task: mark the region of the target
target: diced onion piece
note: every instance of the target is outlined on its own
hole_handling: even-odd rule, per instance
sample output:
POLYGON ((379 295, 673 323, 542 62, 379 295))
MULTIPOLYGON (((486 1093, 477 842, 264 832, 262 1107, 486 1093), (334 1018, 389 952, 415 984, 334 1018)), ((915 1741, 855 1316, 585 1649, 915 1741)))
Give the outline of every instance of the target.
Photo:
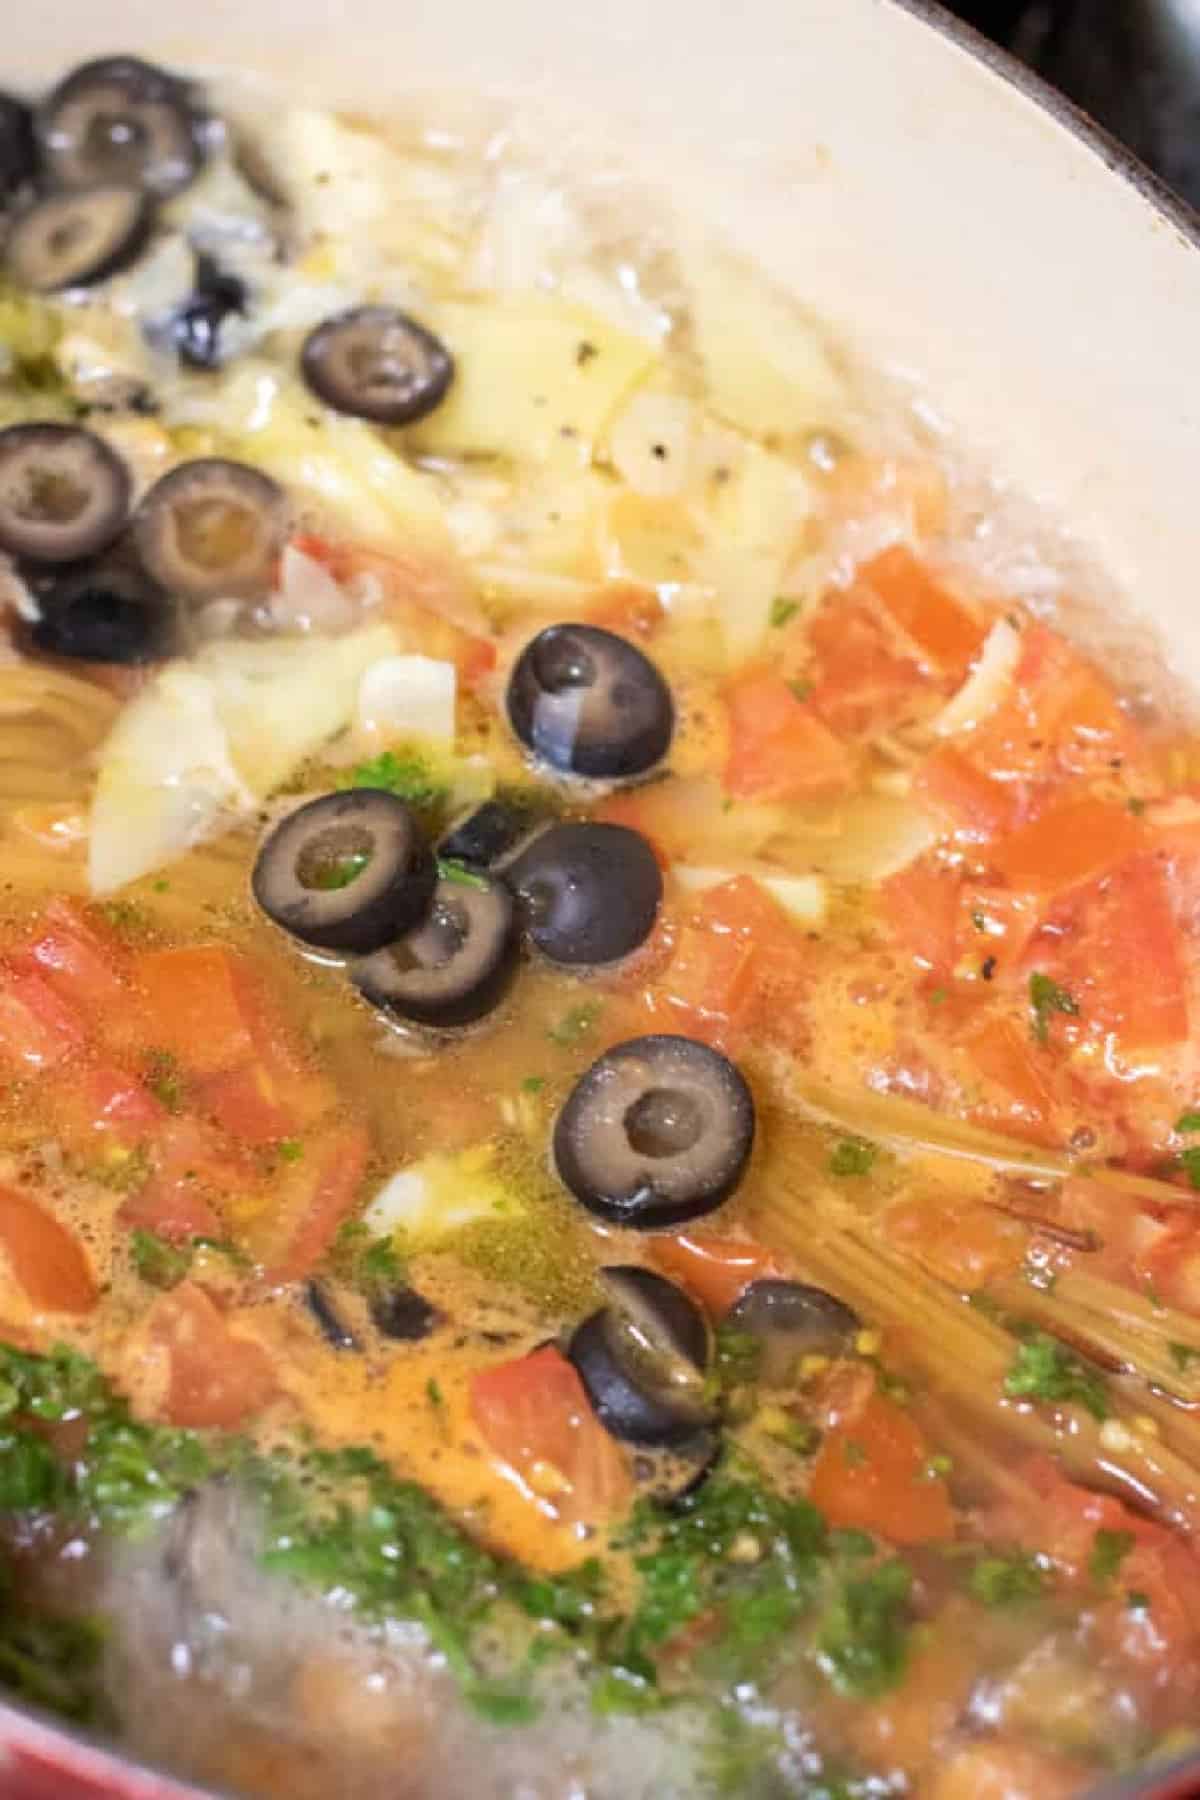
POLYGON ((446 749, 453 744, 455 733, 456 670, 454 664, 418 655, 388 656, 368 666, 360 679, 355 727, 366 742, 421 738, 446 749))
POLYGON ((579 219, 564 189, 527 170, 507 169, 500 174, 486 211, 481 234, 466 272, 469 287, 510 293, 533 291, 556 278, 565 260, 581 257, 587 250, 579 219))
POLYGON ((487 1160, 475 1149, 455 1155, 433 1154, 391 1176, 375 1196, 363 1215, 364 1223, 376 1234, 389 1236, 400 1230, 415 1243, 427 1243, 480 1220, 508 1214, 515 1208, 511 1196, 490 1171, 487 1160))
POLYGON ((794 919, 808 927, 818 926, 824 921, 827 903, 826 881, 819 875, 788 875, 750 864, 733 867, 722 867, 676 864, 671 871, 684 891, 701 892, 720 886, 741 876, 750 875, 794 919))
POLYGON ((907 797, 878 792, 858 796, 832 811, 790 817, 782 836, 772 842, 770 854, 789 864, 820 873, 834 883, 850 885, 880 881, 902 869, 934 844, 938 829, 926 810, 907 797))
POLYGON ((253 804, 253 798, 231 762, 226 732, 217 712, 213 683, 193 669, 176 665, 168 667, 121 713, 104 750, 91 813, 88 876, 92 893, 108 894, 176 857, 209 835, 222 819, 253 804))
POLYGON ((846 411, 847 401, 843 381, 834 367, 819 334, 789 297, 766 286, 756 272, 704 245, 688 261, 693 338, 706 374, 709 401, 716 414, 751 434, 793 437, 815 427, 835 425, 846 411))
POLYGON ((709 541, 698 559, 697 572, 702 581, 718 589, 723 630, 731 660, 742 661, 760 650, 769 627, 772 603, 778 595, 800 531, 811 509, 811 495, 799 469, 753 444, 746 444, 730 469, 713 508, 709 541))
POLYGON ((322 563, 289 544, 282 551, 278 587, 269 604, 270 621, 280 629, 302 632, 316 631, 330 633, 347 629, 354 621, 357 611, 354 603, 322 563))
POLYGON ((108 893, 173 860, 233 817, 250 811, 353 719, 360 678, 366 666, 392 654, 397 644, 389 627, 378 625, 336 640, 305 638, 253 642, 232 640, 210 643, 188 662, 168 664, 123 710, 103 749, 90 823, 89 883, 93 892, 108 893))
POLYGON ((977 659, 962 686, 932 721, 931 729, 936 736, 948 736, 974 729, 1001 704, 1009 692, 1021 654, 1021 634, 1007 619, 1000 619, 992 627, 977 659))
POLYGON ((456 357, 456 377, 444 403, 411 431, 412 440, 426 451, 450 455, 485 454, 568 468, 587 468, 596 442, 622 398, 656 362, 656 348, 583 308, 538 294, 487 303, 463 303, 440 307, 429 321, 456 357))
POLYGON ((636 493, 656 498, 678 495, 689 482, 695 421, 693 405, 685 396, 640 389, 616 415, 609 433, 609 454, 616 471, 636 493))

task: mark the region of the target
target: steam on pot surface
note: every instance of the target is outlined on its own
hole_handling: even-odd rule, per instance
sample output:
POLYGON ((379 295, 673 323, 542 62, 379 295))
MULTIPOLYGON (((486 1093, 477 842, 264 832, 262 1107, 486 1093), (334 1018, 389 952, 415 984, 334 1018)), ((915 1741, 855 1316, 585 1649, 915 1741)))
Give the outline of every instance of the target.
POLYGON ((853 360, 828 322, 676 223, 631 170, 479 105, 366 121, 115 52, 0 104, 0 1688, 194 1781, 246 1796, 364 1800, 690 1800, 701 1795, 1061 1800, 1194 1740, 1200 1693, 1200 1085, 1193 1053, 1200 959, 1200 764, 1186 712, 1069 539, 929 428, 925 400, 853 360))

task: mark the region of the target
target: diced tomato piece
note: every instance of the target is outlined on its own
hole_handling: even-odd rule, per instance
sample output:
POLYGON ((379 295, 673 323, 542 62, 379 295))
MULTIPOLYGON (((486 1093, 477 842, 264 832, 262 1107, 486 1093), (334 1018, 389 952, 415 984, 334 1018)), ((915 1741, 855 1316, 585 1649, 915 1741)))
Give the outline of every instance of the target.
POLYGON ((0 966, 0 1053, 23 1074, 54 1067, 83 1048, 86 1038, 84 1023, 77 1011, 58 996, 40 973, 12 965, 0 966))
POLYGON ((364 1179, 370 1148, 368 1134, 362 1126, 349 1126, 305 1142, 302 1156, 281 1179, 268 1216, 250 1227, 251 1246, 267 1270, 268 1279, 280 1284, 305 1278, 314 1269, 354 1207, 364 1179))
POLYGON ((707 891, 683 920, 675 935, 674 953, 663 977, 647 991, 646 1005, 658 1029, 674 1030, 725 1045, 757 1023, 781 1033, 792 1025, 791 1011, 805 982, 808 966, 806 941, 781 908, 752 877, 740 876, 707 891))
MULTIPOLYGON (((1008 1737, 988 1737, 952 1749, 935 1763, 928 1792, 929 1800, 1072 1800, 1092 1784, 1096 1770, 1088 1762, 1008 1737)), ((963 1657, 962 1662, 969 1668, 969 1658, 963 1657)))
POLYGON ((895 624, 926 658, 944 673, 962 679, 985 636, 983 625, 930 572, 905 546, 893 545, 859 570, 859 580, 873 591, 895 624))
POLYGON ((808 686, 808 702, 815 714, 840 738, 870 737, 891 729, 913 714, 929 685, 914 659, 898 654, 869 601, 852 591, 850 595, 835 594, 825 600, 803 634, 809 656, 802 666, 802 678, 808 686))
POLYGON ((727 791, 736 798, 777 799, 832 796, 846 791, 854 781, 854 759, 846 747, 778 673, 753 669, 744 672, 725 685, 724 694, 729 713, 731 740, 724 778, 727 791))
POLYGON ((861 1408, 826 1431, 814 1468, 809 1497, 833 1525, 871 1531, 896 1544, 908 1545, 953 1537, 954 1513, 944 1480, 929 1475, 929 1448, 917 1423, 903 1407, 875 1391, 869 1394, 861 1408))
POLYGON ((977 1110, 1006 1130, 1043 1126, 1049 1118, 1054 1100, 1054 1064, 1046 1047, 1037 1043, 1029 1027, 1005 1014, 991 1014, 966 1036, 962 1044, 972 1068, 993 1091, 977 1110))
POLYGON ((277 1393, 277 1380, 268 1353, 258 1341, 236 1335, 205 1289, 187 1280, 161 1296, 152 1307, 147 1324, 150 1340, 168 1352, 170 1377, 163 1411, 170 1422, 183 1427, 231 1429, 261 1410, 277 1393))
POLYGON ((471 1416, 489 1449, 519 1478, 527 1492, 566 1525, 599 1524, 620 1515, 633 1493, 630 1472, 620 1449, 596 1417, 576 1370, 556 1348, 546 1347, 514 1361, 478 1373, 471 1382, 471 1416))
POLYGON ((949 1207, 934 1195, 900 1200, 886 1211, 885 1227, 889 1241, 907 1254, 915 1256, 942 1281, 964 1293, 973 1292, 1004 1276, 1018 1273, 1025 1261, 1028 1245, 1028 1231, 1020 1222, 996 1210, 977 1205, 949 1207))
POLYGON ((972 735, 971 753, 979 765, 1011 780, 1061 780, 1080 775, 1131 773, 1148 759, 1143 739, 1121 708, 1115 691, 1080 652, 1057 632, 1040 623, 1030 623, 1022 631, 1022 648, 1010 696, 972 735))
POLYGON ((69 1086, 64 1083, 54 1095, 52 1106, 55 1122, 71 1149, 85 1156, 101 1147, 114 1145, 122 1151, 130 1151, 152 1139, 167 1121, 168 1113, 142 1082, 114 1064, 87 1064, 75 1073, 69 1086))
POLYGON ((143 952, 134 959, 133 974, 144 1003, 147 1038, 153 1047, 168 1051, 187 1071, 200 1075, 217 1073, 250 1061, 255 1049, 246 990, 247 968, 244 958, 218 944, 143 952))
POLYGON ((296 1136, 298 1121, 279 1093, 267 1070, 259 1062, 209 1078, 197 1092, 200 1104, 222 1128, 243 1142, 255 1145, 267 1145, 296 1136))
POLYGON ((989 858, 997 873, 1015 889, 1046 895, 1059 894, 1093 879, 1134 853, 1144 841, 1140 822, 1126 807, 1085 794, 1065 796, 1015 833, 993 846, 989 858))
POLYGON ((122 1202, 118 1217, 128 1230, 145 1230, 171 1243, 184 1244, 196 1238, 221 1238, 224 1234, 223 1221, 213 1206, 197 1188, 178 1185, 168 1186, 153 1179, 137 1193, 122 1202))
POLYGON ((68 1230, 55 1219, 52 1214, 20 1192, 0 1186, 0 1246, 8 1260, 17 1283, 35 1308, 72 1314, 84 1314, 93 1310, 99 1294, 85 1253, 68 1230))
POLYGON ((928 856, 920 857, 882 882, 881 899, 891 933, 922 969, 935 976, 948 976, 956 960, 956 935, 961 879, 958 873, 928 856))
POLYGON ((940 818, 957 839, 969 843, 985 843, 1006 832, 1016 823, 1023 796, 1014 788, 994 780, 958 747, 946 745, 931 752, 916 769, 913 782, 913 795, 940 818))
POLYGON ((963 980, 991 980, 1013 969, 1020 961, 1039 923, 1043 905, 1036 896, 995 886, 966 883, 960 888, 955 926, 954 972, 963 980))
POLYGON ((706 1233, 687 1232, 674 1236, 653 1236, 649 1241, 649 1252, 652 1263, 665 1274, 683 1283, 714 1319, 721 1320, 750 1282, 778 1272, 778 1264, 772 1253, 749 1240, 723 1237, 706 1233))
POLYGON ((665 621, 666 613, 654 589, 631 583, 611 584, 602 590, 598 600, 587 612, 588 622, 628 638, 644 641, 649 640, 665 621))
POLYGON ((1045 957, 1036 939, 1029 959, 1050 971, 1075 998, 1083 1027, 1114 1034, 1123 1050, 1149 1050, 1181 1043, 1188 1036, 1187 972, 1181 935, 1172 910, 1165 872, 1152 854, 1136 855, 1077 898, 1055 923, 1056 935, 1047 934, 1045 957))
POLYGON ((40 974, 64 1001, 78 1010, 107 1043, 129 1043, 138 1029, 126 976, 128 957, 117 936, 101 921, 87 914, 81 904, 68 897, 55 897, 48 906, 40 930, 25 952, 40 974))
POLYGON ((193 1118, 170 1118, 161 1128, 153 1147, 153 1170, 141 1190, 122 1204, 120 1217, 127 1226, 147 1229, 177 1243, 197 1236, 223 1236, 224 1226, 214 1201, 227 1200, 245 1192, 256 1174, 236 1145, 193 1118))

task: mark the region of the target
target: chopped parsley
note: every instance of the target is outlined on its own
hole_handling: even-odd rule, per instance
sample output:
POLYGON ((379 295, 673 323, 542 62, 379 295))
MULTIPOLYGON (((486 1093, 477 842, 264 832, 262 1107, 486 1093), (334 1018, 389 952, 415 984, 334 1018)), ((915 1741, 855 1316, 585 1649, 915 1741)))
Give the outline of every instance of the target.
POLYGON ((817 1639, 817 1655, 833 1686, 842 1694, 861 1699, 874 1699, 898 1683, 906 1665, 908 1641, 907 1605, 913 1580, 909 1568, 899 1560, 887 1560, 866 1573, 844 1576, 817 1639))
POLYGON ((361 1220, 349 1220, 341 1226, 329 1255, 333 1273, 348 1284, 369 1297, 384 1289, 403 1285, 407 1275, 405 1263, 392 1238, 388 1236, 373 1236, 368 1226, 361 1220))
POLYGON ((308 872, 308 885, 319 891, 328 892, 339 891, 351 885, 370 863, 371 856, 368 850, 346 852, 316 863, 308 872))
POLYGON ((769 623, 772 628, 781 628, 787 625, 799 612, 799 602, 778 595, 772 602, 769 617, 769 623))
MULTIPOLYGON (((92 1362, 66 1347, 41 1357, 0 1346, 0 1505, 11 1511, 54 1511, 64 1524, 138 1535, 163 1520, 188 1493, 219 1475, 239 1484, 258 1506, 262 1565, 321 1593, 345 1595, 365 1621, 406 1620, 421 1624, 472 1704, 489 1719, 516 1724, 536 1716, 537 1671, 547 1658, 565 1651, 585 1674, 598 1711, 648 1710, 673 1697, 705 1698, 708 1674, 730 1683, 756 1679, 787 1637, 795 1655, 807 1655, 840 1694, 874 1699, 903 1675, 909 1640, 911 1572, 864 1533, 831 1533, 811 1502, 778 1493, 746 1459, 728 1455, 696 1493, 667 1507, 644 1499, 634 1509, 620 1544, 632 1555, 633 1581, 626 1600, 613 1596, 599 1560, 556 1575, 535 1573, 474 1543, 436 1501, 365 1448, 258 1451, 249 1442, 137 1420, 92 1362), (705 1643, 686 1660, 660 1668, 659 1655, 686 1626, 704 1618, 705 1643), (39 1422, 73 1422, 71 1456, 60 1461, 38 1428, 39 1422)), ((54 1694, 53 1678, 89 1667, 88 1627, 59 1643, 54 1622, 39 1619, 33 1639, 15 1629, 0 1586, 0 1681, 42 1699, 71 1713, 75 1683, 54 1694)), ((441 1408, 442 1392, 433 1378, 425 1388, 431 1405, 441 1408)))
POLYGON ((525 1094, 535 1095, 542 1091, 546 1084, 546 1077, 538 1075, 530 1075, 522 1079, 521 1089, 525 1094))
POLYGON ((1176 1120, 1174 1129, 1181 1134, 1188 1134, 1200 1131, 1200 1110, 1187 1110, 1176 1120))
POLYGON ((1135 1539, 1132 1532, 1100 1528, 1096 1531, 1088 1565, 1090 1578, 1099 1585, 1108 1584, 1116 1577, 1125 1558, 1134 1547, 1135 1539))
POLYGON ((990 1608, 1001 1608, 1019 1604, 1037 1597, 1045 1590, 1045 1574, 1035 1557, 1019 1552, 1008 1556, 986 1556, 976 1563, 971 1571, 969 1588, 972 1595, 990 1608))
POLYGON ((488 889, 489 883, 486 877, 460 860, 438 857, 437 862, 437 871, 440 878, 456 885, 483 891, 488 889))
POLYGON ((1129 1610, 1141 1614, 1149 1611, 1151 1604, 1149 1595, 1139 1590, 1129 1590, 1126 1595, 1126 1603, 1129 1610))
POLYGON ((0 1684, 5 1690, 55 1715, 79 1723, 104 1723, 104 1708, 99 1695, 99 1667, 105 1635, 100 1624, 90 1618, 52 1616, 32 1612, 5 1590, 0 1586, 0 1684))
POLYGON ((162 1288, 172 1288, 185 1277, 191 1265, 193 1252, 191 1246, 181 1247, 172 1244, 148 1230, 138 1228, 131 1233, 131 1254, 135 1270, 140 1279, 149 1285, 162 1288))
POLYGON ((1098 1421, 1108 1419, 1111 1410, 1104 1380, 1098 1372, 1090 1368, 1056 1339, 1044 1333, 1034 1332, 1020 1345, 1004 1380, 1004 1393, 1010 1397, 1080 1405, 1098 1421))
POLYGON ((1181 1373, 1187 1373, 1200 1358, 1200 1349, 1182 1342, 1171 1340, 1167 1344, 1168 1351, 1177 1370, 1181 1373))
POLYGON ((813 691, 813 682, 796 678, 787 682, 787 686, 795 699, 802 703, 808 700, 813 691))
POLYGON ((176 1112, 181 1108, 183 1097, 183 1085, 177 1058, 171 1052, 153 1048, 147 1055, 146 1062, 145 1085, 167 1111, 176 1112))
POLYGON ((581 1042, 592 1030, 601 1016, 602 1006, 598 1001, 587 1001, 571 1009, 555 1024, 548 1029, 548 1038, 563 1047, 573 1047, 581 1042))
POLYGON ((287 1138, 280 1141, 277 1147, 280 1159, 288 1163, 294 1163, 303 1159, 304 1153, 304 1145, 302 1140, 298 1138, 287 1138))
POLYGON ((858 1137, 849 1137, 840 1141, 835 1147, 830 1157, 828 1166, 831 1173, 838 1176, 863 1176, 870 1172, 878 1156, 878 1149, 868 1141, 858 1137))
POLYGON ((432 809, 445 801, 448 791, 445 784, 438 781, 427 762, 415 754, 386 750, 375 758, 357 765, 341 785, 349 787, 382 789, 397 795, 417 808, 432 809))
POLYGON ((1078 1018, 1080 1010, 1077 1000, 1064 988, 1043 972, 1036 971, 1030 975, 1029 990, 1033 1034, 1039 1043, 1046 1044, 1049 1040, 1050 1020, 1056 1014, 1078 1018))

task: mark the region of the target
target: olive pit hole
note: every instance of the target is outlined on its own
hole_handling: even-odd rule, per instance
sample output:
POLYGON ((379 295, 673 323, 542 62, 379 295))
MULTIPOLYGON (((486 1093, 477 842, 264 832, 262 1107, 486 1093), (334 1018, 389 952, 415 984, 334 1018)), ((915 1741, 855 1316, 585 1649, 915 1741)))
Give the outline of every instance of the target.
POLYGON ((680 1090, 667 1087, 653 1087, 641 1094, 627 1109, 624 1116, 624 1125, 629 1144, 636 1154, 650 1158, 672 1157, 686 1153, 700 1141, 706 1126, 705 1112, 695 1096, 680 1090))
POLYGON ((296 862, 296 876, 302 886, 312 891, 329 892, 348 887, 369 864, 376 848, 374 835, 360 826, 349 824, 333 826, 306 842, 296 862))

